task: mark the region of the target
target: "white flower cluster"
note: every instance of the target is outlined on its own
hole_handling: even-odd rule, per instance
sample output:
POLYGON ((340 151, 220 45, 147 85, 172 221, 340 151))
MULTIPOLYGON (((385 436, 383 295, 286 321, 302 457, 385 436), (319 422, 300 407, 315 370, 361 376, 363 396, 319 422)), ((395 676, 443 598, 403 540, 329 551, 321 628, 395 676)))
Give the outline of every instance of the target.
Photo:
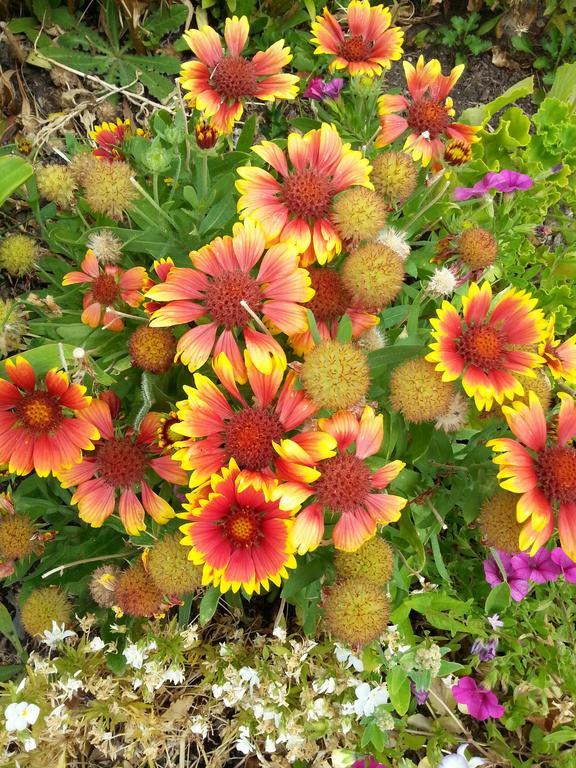
POLYGON ((128 643, 124 649, 123 654, 128 665, 134 669, 143 671, 132 680, 133 689, 136 690, 142 687, 147 697, 167 683, 178 685, 184 682, 184 669, 180 665, 168 663, 163 659, 149 659, 150 653, 157 650, 157 643, 153 641, 141 641, 137 643, 128 643))

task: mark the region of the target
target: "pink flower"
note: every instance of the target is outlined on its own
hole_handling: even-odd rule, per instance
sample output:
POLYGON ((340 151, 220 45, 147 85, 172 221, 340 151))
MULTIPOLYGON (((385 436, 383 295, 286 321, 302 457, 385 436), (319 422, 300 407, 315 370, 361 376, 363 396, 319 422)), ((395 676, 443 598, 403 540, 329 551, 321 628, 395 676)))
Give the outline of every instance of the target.
POLYGON ((370 756, 366 756, 357 760, 353 763, 351 768, 388 768, 385 764, 378 762, 374 757, 370 756))
POLYGON ((467 707, 468 714, 477 720, 483 721, 491 717, 498 718, 504 714, 505 708, 499 704, 497 697, 493 692, 482 686, 477 684, 473 678, 468 676, 461 677, 457 684, 452 687, 452 695, 457 702, 467 707))
POLYGON ((530 176, 511 170, 505 169, 497 173, 490 172, 484 176, 481 180, 469 188, 461 187, 457 187, 454 191, 453 199, 457 201, 464 201, 473 198, 480 197, 492 190, 504 193, 509 193, 526 190, 533 186, 534 181, 530 176))
POLYGON ((559 566, 566 581, 572 583, 576 583, 576 562, 571 559, 563 550, 560 546, 551 551, 551 558, 553 562, 559 566))
POLYGON ((323 81, 321 77, 315 77, 310 80, 306 89, 302 95, 306 98, 322 101, 327 98, 334 99, 338 97, 344 85, 344 78, 335 78, 329 81, 323 81))
MULTIPOLYGON (((513 600, 519 602, 525 597, 529 590, 530 586, 528 580, 528 569, 522 561, 518 561, 512 562, 513 558, 505 552, 499 551, 498 555, 506 573, 506 580, 510 588, 510 593, 513 600)), ((492 587, 503 582, 504 580, 498 564, 493 557, 488 557, 483 564, 486 581, 492 587)))
POLYGON ((537 584, 541 584, 556 580, 561 573, 561 569, 558 563, 554 561, 549 550, 541 547, 533 557, 526 553, 522 553, 518 555, 514 555, 511 560, 511 565, 517 577, 524 578, 537 584))

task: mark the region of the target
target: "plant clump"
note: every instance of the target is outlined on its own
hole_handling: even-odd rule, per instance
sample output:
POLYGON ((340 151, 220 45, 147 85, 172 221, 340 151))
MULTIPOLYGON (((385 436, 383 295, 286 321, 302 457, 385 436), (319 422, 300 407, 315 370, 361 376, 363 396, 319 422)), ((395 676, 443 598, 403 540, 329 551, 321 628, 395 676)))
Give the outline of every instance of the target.
POLYGON ((319 408, 344 409, 361 402, 366 396, 370 382, 368 362, 364 351, 352 343, 343 343, 336 340, 326 340, 317 345, 307 354, 300 373, 304 390, 319 408))
POLYGON ((202 584, 202 567, 193 564, 188 558, 188 551, 180 542, 181 537, 176 534, 166 536, 160 540, 150 549, 147 564, 148 572, 157 587, 164 595, 177 596, 193 593, 202 584))
POLYGON ((75 195, 77 188, 77 184, 74 176, 68 166, 59 164, 48 164, 37 169, 36 174, 36 181, 40 195, 44 199, 57 204, 61 209, 70 209, 75 200, 75 195))
POLYGON ((4 270, 14 277, 20 277, 32 273, 35 269, 39 252, 37 243, 34 239, 26 235, 16 234, 5 237, 0 244, 0 269, 4 270))
POLYGON ((26 632, 33 637, 40 635, 47 630, 51 630, 54 621, 58 626, 70 626, 72 614, 72 604, 62 590, 57 587, 43 587, 32 591, 21 606, 21 622, 26 632))
POLYGON ((362 647, 379 638, 387 626, 389 617, 389 602, 381 586, 365 576, 340 580, 324 590, 322 598, 323 618, 324 628, 337 640, 356 648, 362 647))
POLYGON ((516 494, 501 490, 484 502, 481 508, 478 520, 478 524, 481 532, 483 541, 487 546, 492 547, 510 554, 514 554, 520 552, 519 539, 522 527, 518 522, 516 513, 518 498, 516 494))
POLYGON ((374 536, 354 552, 347 552, 336 550, 334 564, 339 579, 347 579, 366 578, 381 586, 387 583, 392 576, 394 561, 394 553, 391 546, 379 536, 374 536))
POLYGON ((455 394, 453 385, 449 382, 444 382, 440 374, 436 372, 433 364, 428 362, 423 358, 417 358, 403 363, 394 369, 390 379, 390 401, 394 410, 402 414, 406 420, 412 423, 420 423, 433 420, 444 415, 449 411, 455 394))
POLYGON ((137 563, 122 572, 118 579, 115 595, 115 605, 125 614, 136 617, 151 617, 161 612, 162 595, 141 563, 137 563))
POLYGON ((404 263, 398 253, 387 246, 377 243, 370 243, 359 248, 347 257, 342 268, 342 279, 345 286, 351 294, 355 305, 372 312, 380 311, 391 303, 398 295, 404 283, 404 263))

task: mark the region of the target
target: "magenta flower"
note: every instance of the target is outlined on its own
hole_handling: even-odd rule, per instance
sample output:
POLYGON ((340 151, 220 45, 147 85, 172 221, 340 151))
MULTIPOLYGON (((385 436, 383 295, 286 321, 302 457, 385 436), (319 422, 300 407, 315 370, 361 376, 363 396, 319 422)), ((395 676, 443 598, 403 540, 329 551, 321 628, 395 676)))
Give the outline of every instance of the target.
POLYGON ((378 762, 374 757, 370 756, 366 756, 357 760, 352 764, 352 768, 388 768, 385 764, 378 762))
MULTIPOLYGON (((517 602, 521 601, 527 594, 530 587, 527 576, 528 570, 524 563, 520 560, 512 564, 512 556, 499 550, 498 554, 504 568, 506 575, 506 580, 510 588, 510 593, 513 600, 517 602)), ((483 564, 486 581, 492 587, 503 582, 502 574, 498 565, 494 558, 491 556, 485 560, 483 564)))
POLYGON ((517 191, 523 191, 533 187, 534 181, 529 175, 506 169, 497 173, 493 172, 489 172, 479 181, 471 187, 467 188, 463 187, 457 187, 454 191, 453 199, 457 201, 464 201, 473 198, 481 197, 492 190, 507 194, 517 191))
POLYGON ((571 559, 562 549, 560 546, 551 551, 551 559, 560 569, 566 581, 572 583, 576 583, 576 562, 571 559))
POLYGON ((308 86, 303 95, 304 97, 320 101, 329 98, 334 99, 338 97, 344 85, 344 78, 335 78, 330 81, 323 81, 321 77, 314 77, 309 82, 308 86))
POLYGON ((466 676, 460 678, 457 684, 452 687, 452 695, 457 702, 467 707, 468 714, 477 720, 483 721, 491 717, 498 718, 504 714, 505 708, 499 704, 497 697, 492 691, 478 684, 472 677, 466 676))
POLYGON ((511 560, 511 566, 515 571, 515 575, 520 578, 524 578, 537 584, 541 584, 556 580, 563 570, 553 559, 550 551, 545 548, 542 548, 532 557, 526 553, 522 553, 518 555, 514 555, 511 560))

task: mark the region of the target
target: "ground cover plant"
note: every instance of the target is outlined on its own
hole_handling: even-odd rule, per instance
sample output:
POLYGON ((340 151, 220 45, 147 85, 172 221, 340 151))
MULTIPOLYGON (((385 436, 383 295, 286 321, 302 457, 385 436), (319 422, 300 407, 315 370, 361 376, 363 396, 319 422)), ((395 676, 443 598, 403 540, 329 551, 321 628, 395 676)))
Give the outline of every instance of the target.
POLYGON ((39 40, 38 53, 57 68, 70 54, 112 80, 119 91, 140 78, 149 108, 148 120, 114 115, 82 132, 65 132, 55 154, 24 154, 21 141, 1 149, 3 228, 0 241, 0 579, 2 764, 13 766, 256 766, 354 768, 574 767, 575 758, 576 410, 575 248, 573 214, 576 198, 576 64, 561 64, 540 92, 527 76, 487 103, 460 110, 455 94, 469 71, 462 62, 448 69, 436 57, 407 56, 399 9, 352 0, 348 6, 307 7, 284 32, 273 12, 214 7, 210 23, 193 24, 157 68, 138 59, 160 42, 173 7, 131 24, 107 7, 102 35, 70 23, 74 7, 45 9, 62 32, 59 41, 39 40), (173 98, 170 77, 179 71, 173 98))

